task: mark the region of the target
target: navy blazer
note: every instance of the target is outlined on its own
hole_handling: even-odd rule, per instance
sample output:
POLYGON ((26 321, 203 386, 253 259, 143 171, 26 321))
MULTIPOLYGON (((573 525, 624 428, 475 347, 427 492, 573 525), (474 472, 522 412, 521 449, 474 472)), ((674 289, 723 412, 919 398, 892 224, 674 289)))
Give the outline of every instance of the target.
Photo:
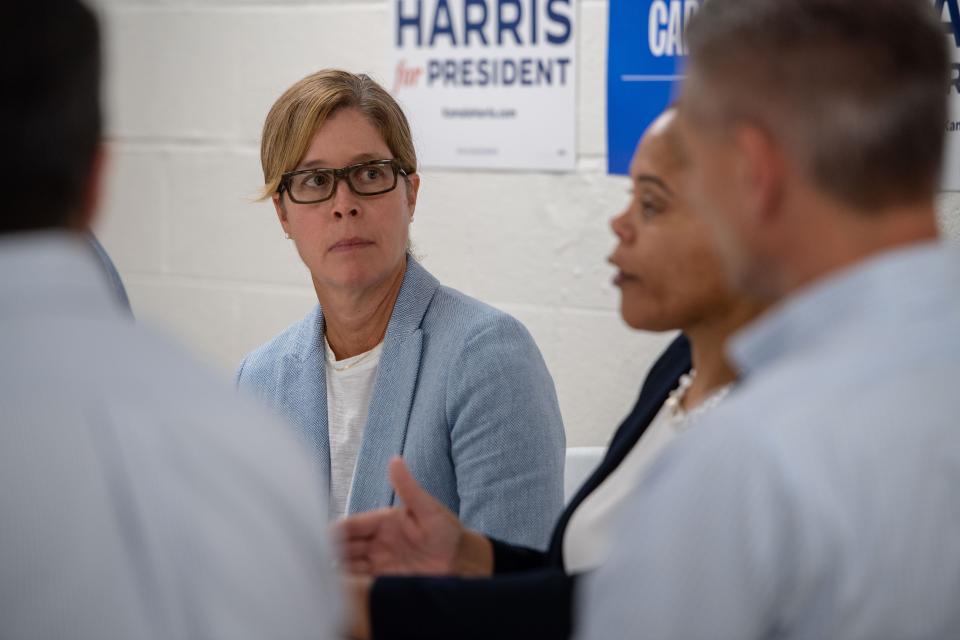
POLYGON ((572 630, 572 612, 577 576, 565 573, 562 550, 564 533, 572 513, 621 463, 643 434, 683 375, 691 369, 690 344, 682 334, 666 350, 650 370, 634 408, 615 433, 602 461, 570 501, 556 525, 546 553, 494 540, 494 579, 472 579, 429 577, 381 577, 374 582, 370 602, 373 640, 439 639, 450 638, 544 639, 569 637, 572 630))
MULTIPOLYGON (((406 272, 387 328, 347 509, 351 514, 393 505, 395 495, 388 481, 387 466, 391 457, 402 454, 414 477, 430 493, 460 517, 469 526, 491 536, 542 549, 549 541, 550 525, 562 509, 565 436, 552 378, 530 334, 517 319, 441 284, 418 263, 409 257, 406 272)), ((330 456, 325 375, 324 318, 319 305, 308 316, 245 358, 237 376, 239 386, 261 397, 287 417, 306 438, 322 472, 329 482, 330 456)))

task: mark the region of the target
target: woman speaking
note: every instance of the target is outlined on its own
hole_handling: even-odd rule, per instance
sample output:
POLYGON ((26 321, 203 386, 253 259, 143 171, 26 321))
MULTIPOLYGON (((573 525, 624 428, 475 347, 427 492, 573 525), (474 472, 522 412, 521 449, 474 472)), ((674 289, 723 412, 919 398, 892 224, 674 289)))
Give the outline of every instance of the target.
POLYGON ((516 319, 441 284, 409 254, 409 232, 421 183, 408 121, 394 99, 368 76, 326 69, 298 81, 279 98, 267 116, 262 137, 263 196, 271 198, 280 224, 309 270, 319 303, 307 316, 244 358, 237 375, 238 385, 266 399, 300 429, 329 481, 331 518, 392 505, 395 496, 386 476, 389 459, 402 453, 417 481, 472 529, 516 543, 543 548, 562 505, 564 433, 552 380, 530 335, 516 319))
POLYGON ((470 530, 418 485, 399 459, 391 464, 390 474, 406 506, 350 517, 339 525, 345 566, 355 574, 381 576, 372 581, 362 576, 350 581, 355 609, 351 638, 393 639, 567 638, 573 624, 573 598, 579 576, 604 563, 614 522, 630 494, 659 454, 688 429, 696 430, 699 415, 721 401, 736 376, 724 358, 724 341, 760 311, 757 304, 732 293, 724 283, 721 266, 704 224, 690 208, 679 186, 684 160, 676 140, 674 112, 669 111, 652 124, 637 149, 630 171, 633 196, 628 207, 611 222, 619 243, 610 260, 619 269, 615 281, 621 292, 621 315, 631 327, 652 331, 680 329, 685 333, 674 341, 652 368, 635 407, 617 431, 602 462, 571 500, 555 527, 547 553, 520 547, 470 530))

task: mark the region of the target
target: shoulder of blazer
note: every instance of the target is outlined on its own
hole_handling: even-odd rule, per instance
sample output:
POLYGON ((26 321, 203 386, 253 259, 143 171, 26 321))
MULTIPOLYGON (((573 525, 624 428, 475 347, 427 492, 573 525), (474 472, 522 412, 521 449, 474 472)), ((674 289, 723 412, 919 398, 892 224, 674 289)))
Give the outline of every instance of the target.
POLYGON ((458 348, 464 347, 472 339, 480 337, 505 341, 512 344, 518 341, 528 341, 532 343, 532 338, 524 325, 512 315, 454 289, 442 285, 437 288, 436 293, 424 320, 424 331, 429 332, 444 332, 458 341, 458 348))
POLYGON ((262 392, 274 382, 278 383, 285 369, 291 366, 300 366, 310 354, 315 354, 322 345, 323 327, 322 313, 318 304, 301 320, 290 326, 279 334, 244 357, 237 375, 237 384, 241 387, 251 386, 262 392))
POLYGON ((508 350, 516 350, 529 357, 541 357, 532 336, 523 324, 513 316, 484 302, 438 282, 417 264, 413 270, 427 275, 431 280, 432 287, 422 287, 422 298, 428 302, 423 310, 420 325, 425 339, 431 343, 431 357, 436 364, 437 358, 452 368, 449 375, 456 377, 470 373, 459 369, 454 365, 463 358, 470 358, 493 348, 508 350))
POLYGON ((537 380, 552 380, 533 337, 523 323, 511 315, 454 289, 440 285, 437 290, 423 323, 424 335, 431 341, 433 362, 438 365, 438 358, 446 369, 446 383, 448 398, 455 407, 458 398, 465 398, 472 393, 471 386, 481 378, 495 374, 504 367, 525 369, 537 380))

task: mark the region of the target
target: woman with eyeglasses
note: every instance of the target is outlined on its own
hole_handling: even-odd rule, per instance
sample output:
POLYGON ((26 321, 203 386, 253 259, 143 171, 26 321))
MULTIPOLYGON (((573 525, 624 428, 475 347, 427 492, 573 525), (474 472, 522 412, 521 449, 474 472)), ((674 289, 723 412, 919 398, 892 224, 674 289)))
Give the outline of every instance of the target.
POLYGON ((421 183, 408 122, 395 100, 368 76, 324 69, 297 82, 278 99, 266 118, 262 139, 263 197, 272 199, 279 222, 309 271, 319 304, 304 318, 244 358, 237 375, 238 386, 264 398, 299 428, 315 455, 330 490, 329 509, 332 518, 392 505, 395 497, 386 477, 389 459, 401 453, 418 482, 470 527, 501 539, 540 548, 547 546, 550 524, 562 509, 562 483, 565 437, 552 379, 530 335, 515 318, 442 285, 409 254, 409 232, 421 183))

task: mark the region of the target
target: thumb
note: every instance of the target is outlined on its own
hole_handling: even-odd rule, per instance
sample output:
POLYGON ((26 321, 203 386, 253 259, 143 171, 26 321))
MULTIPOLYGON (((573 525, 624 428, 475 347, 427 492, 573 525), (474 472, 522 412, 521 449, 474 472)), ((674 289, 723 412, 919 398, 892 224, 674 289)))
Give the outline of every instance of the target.
POLYGON ((425 491, 419 485, 410 472, 402 458, 398 456, 392 459, 389 464, 389 477, 392 485, 405 506, 418 517, 434 509, 437 502, 425 491))

